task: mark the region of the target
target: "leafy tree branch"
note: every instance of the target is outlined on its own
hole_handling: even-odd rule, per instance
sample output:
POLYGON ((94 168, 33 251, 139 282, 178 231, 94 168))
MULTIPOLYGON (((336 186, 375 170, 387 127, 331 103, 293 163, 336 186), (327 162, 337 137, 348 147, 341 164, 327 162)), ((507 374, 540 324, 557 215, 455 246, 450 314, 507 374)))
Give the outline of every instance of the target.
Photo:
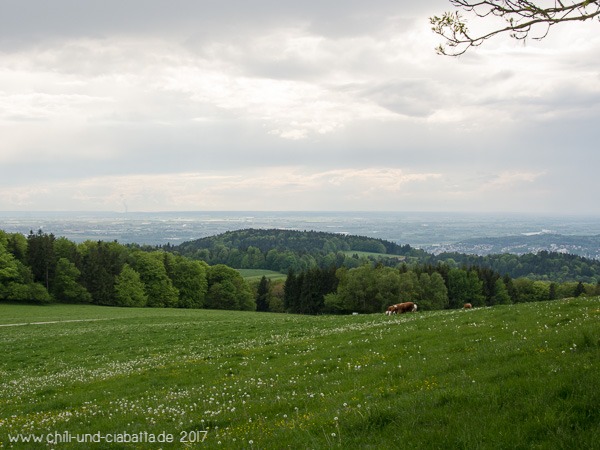
POLYGON ((559 0, 551 1, 493 0, 476 1, 472 0, 450 0, 451 4, 458 9, 480 18, 499 17, 504 20, 505 26, 497 27, 486 33, 473 35, 467 26, 467 21, 460 11, 445 12, 440 16, 434 16, 430 18, 433 32, 443 37, 445 41, 436 48, 437 53, 442 55, 457 56, 464 54, 469 48, 479 46, 488 39, 500 34, 508 33, 511 38, 524 41, 528 38, 536 40, 544 39, 548 34, 551 27, 559 23, 572 22, 581 22, 600 17, 600 0, 570 1, 559 0))

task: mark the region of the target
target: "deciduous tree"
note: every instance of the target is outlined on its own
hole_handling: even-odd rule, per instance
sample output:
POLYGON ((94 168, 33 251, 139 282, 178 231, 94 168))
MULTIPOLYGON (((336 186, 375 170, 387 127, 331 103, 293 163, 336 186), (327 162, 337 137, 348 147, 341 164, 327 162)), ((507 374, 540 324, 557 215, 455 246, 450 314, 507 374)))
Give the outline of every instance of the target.
POLYGON ((437 310, 447 308, 449 303, 448 298, 448 291, 443 278, 439 273, 435 272, 430 275, 427 273, 422 273, 419 278, 420 295, 418 301, 419 309, 428 310, 437 310))
POLYGON ((115 306, 140 307, 147 306, 148 297, 145 292, 145 288, 144 284, 141 280, 139 273, 132 268, 129 264, 125 264, 116 279, 115 284, 115 306))
POLYGON ((0 300, 46 303, 51 300, 49 293, 42 284, 33 282, 33 276, 29 268, 18 260, 0 243, 0 300))
POLYGON ((79 280, 81 273, 74 264, 65 258, 60 258, 57 262, 55 279, 53 287, 53 294, 56 300, 58 301, 70 303, 87 303, 91 302, 91 296, 87 289, 79 283, 79 280))
POLYGON ((162 252, 157 252, 149 253, 141 251, 132 253, 135 261, 134 269, 139 273, 141 281, 145 284, 145 292, 148 298, 147 304, 151 307, 172 307, 177 305, 179 294, 177 289, 173 286, 172 282, 168 276, 164 263, 162 252))
POLYGON ((504 281, 500 278, 498 278, 495 283, 493 294, 491 300, 490 306, 494 305, 505 304, 511 304, 511 298, 508 290, 504 281))
POLYGON ((177 306, 183 308, 203 308, 208 288, 206 272, 208 267, 206 263, 198 261, 193 261, 180 256, 176 256, 171 264, 171 279, 175 288, 179 290, 179 298, 177 306))
POLYGON ((206 308, 217 309, 254 310, 256 306, 251 290, 239 272, 233 268, 220 264, 209 267, 207 271, 208 291, 206 299, 206 308))

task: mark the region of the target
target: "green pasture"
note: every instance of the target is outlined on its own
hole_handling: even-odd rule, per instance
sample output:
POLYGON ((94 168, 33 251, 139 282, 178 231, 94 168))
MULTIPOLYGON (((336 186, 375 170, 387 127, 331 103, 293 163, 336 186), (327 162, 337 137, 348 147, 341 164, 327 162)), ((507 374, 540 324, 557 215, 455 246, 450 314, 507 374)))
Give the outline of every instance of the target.
POLYGON ((399 261, 403 261, 407 258, 405 256, 382 253, 379 253, 363 251, 354 251, 350 250, 352 251, 347 251, 341 252, 350 257, 356 255, 360 258, 374 258, 376 259, 381 258, 385 258, 396 259, 399 261))
POLYGON ((600 298, 578 299, 466 310, 423 312, 402 315, 308 316, 230 311, 167 309, 130 309, 68 305, 40 306, 0 305, 0 448, 109 449, 175 449, 184 448, 327 449, 331 448, 410 449, 600 449, 600 298), (145 439, 171 434, 175 443, 108 443, 105 439, 145 439), (43 443, 17 443, 10 440, 43 436, 43 443), (104 437, 100 442, 77 443, 76 438, 104 437), (67 433, 72 442, 57 442, 67 433))
POLYGON ((249 282, 259 282, 263 276, 271 280, 280 280, 285 281, 287 275, 279 272, 263 269, 237 269, 245 280, 249 282))

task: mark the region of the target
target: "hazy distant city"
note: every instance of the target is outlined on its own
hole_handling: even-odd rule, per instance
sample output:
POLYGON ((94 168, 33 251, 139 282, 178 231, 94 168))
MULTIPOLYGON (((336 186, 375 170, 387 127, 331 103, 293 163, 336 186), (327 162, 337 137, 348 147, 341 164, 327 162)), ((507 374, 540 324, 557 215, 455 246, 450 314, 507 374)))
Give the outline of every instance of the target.
POLYGON ((233 230, 249 228, 311 230, 375 237, 401 244, 407 244, 437 254, 444 252, 457 252, 483 255, 493 253, 535 253, 544 250, 575 254, 600 260, 600 218, 579 216, 538 216, 519 214, 511 214, 376 212, 175 212, 153 213, 23 212, 0 212, 0 229, 27 234, 38 229, 79 242, 87 240, 100 240, 153 245, 176 244, 233 230))

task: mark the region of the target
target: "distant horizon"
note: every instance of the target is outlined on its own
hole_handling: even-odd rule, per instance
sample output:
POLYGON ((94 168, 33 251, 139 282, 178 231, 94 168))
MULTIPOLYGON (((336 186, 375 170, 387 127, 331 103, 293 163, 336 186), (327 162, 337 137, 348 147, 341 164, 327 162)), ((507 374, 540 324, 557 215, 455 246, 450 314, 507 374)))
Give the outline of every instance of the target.
POLYGON ((600 213, 592 212, 536 212, 514 211, 483 211, 467 210, 463 211, 431 210, 359 210, 349 209, 345 210, 337 209, 307 209, 303 210, 265 209, 217 209, 207 210, 134 210, 130 211, 108 210, 0 210, 0 214, 114 214, 118 215, 137 214, 177 214, 228 213, 298 213, 309 214, 326 213, 330 214, 341 213, 386 214, 456 214, 479 215, 519 215, 537 217, 535 216, 565 217, 563 216, 584 217, 598 217, 600 220, 600 213))
POLYGON ((156 245, 176 244, 201 238, 244 229, 280 229, 300 231, 315 231, 371 237, 422 248, 429 246, 443 246, 438 248, 453 248, 447 245, 473 238, 516 236, 533 236, 547 234, 566 236, 600 236, 600 221, 597 216, 519 213, 424 211, 232 211, 213 211, 112 212, 108 211, 28 211, 13 212, 0 211, 0 230, 25 234, 39 230, 78 242, 97 240, 156 245))

